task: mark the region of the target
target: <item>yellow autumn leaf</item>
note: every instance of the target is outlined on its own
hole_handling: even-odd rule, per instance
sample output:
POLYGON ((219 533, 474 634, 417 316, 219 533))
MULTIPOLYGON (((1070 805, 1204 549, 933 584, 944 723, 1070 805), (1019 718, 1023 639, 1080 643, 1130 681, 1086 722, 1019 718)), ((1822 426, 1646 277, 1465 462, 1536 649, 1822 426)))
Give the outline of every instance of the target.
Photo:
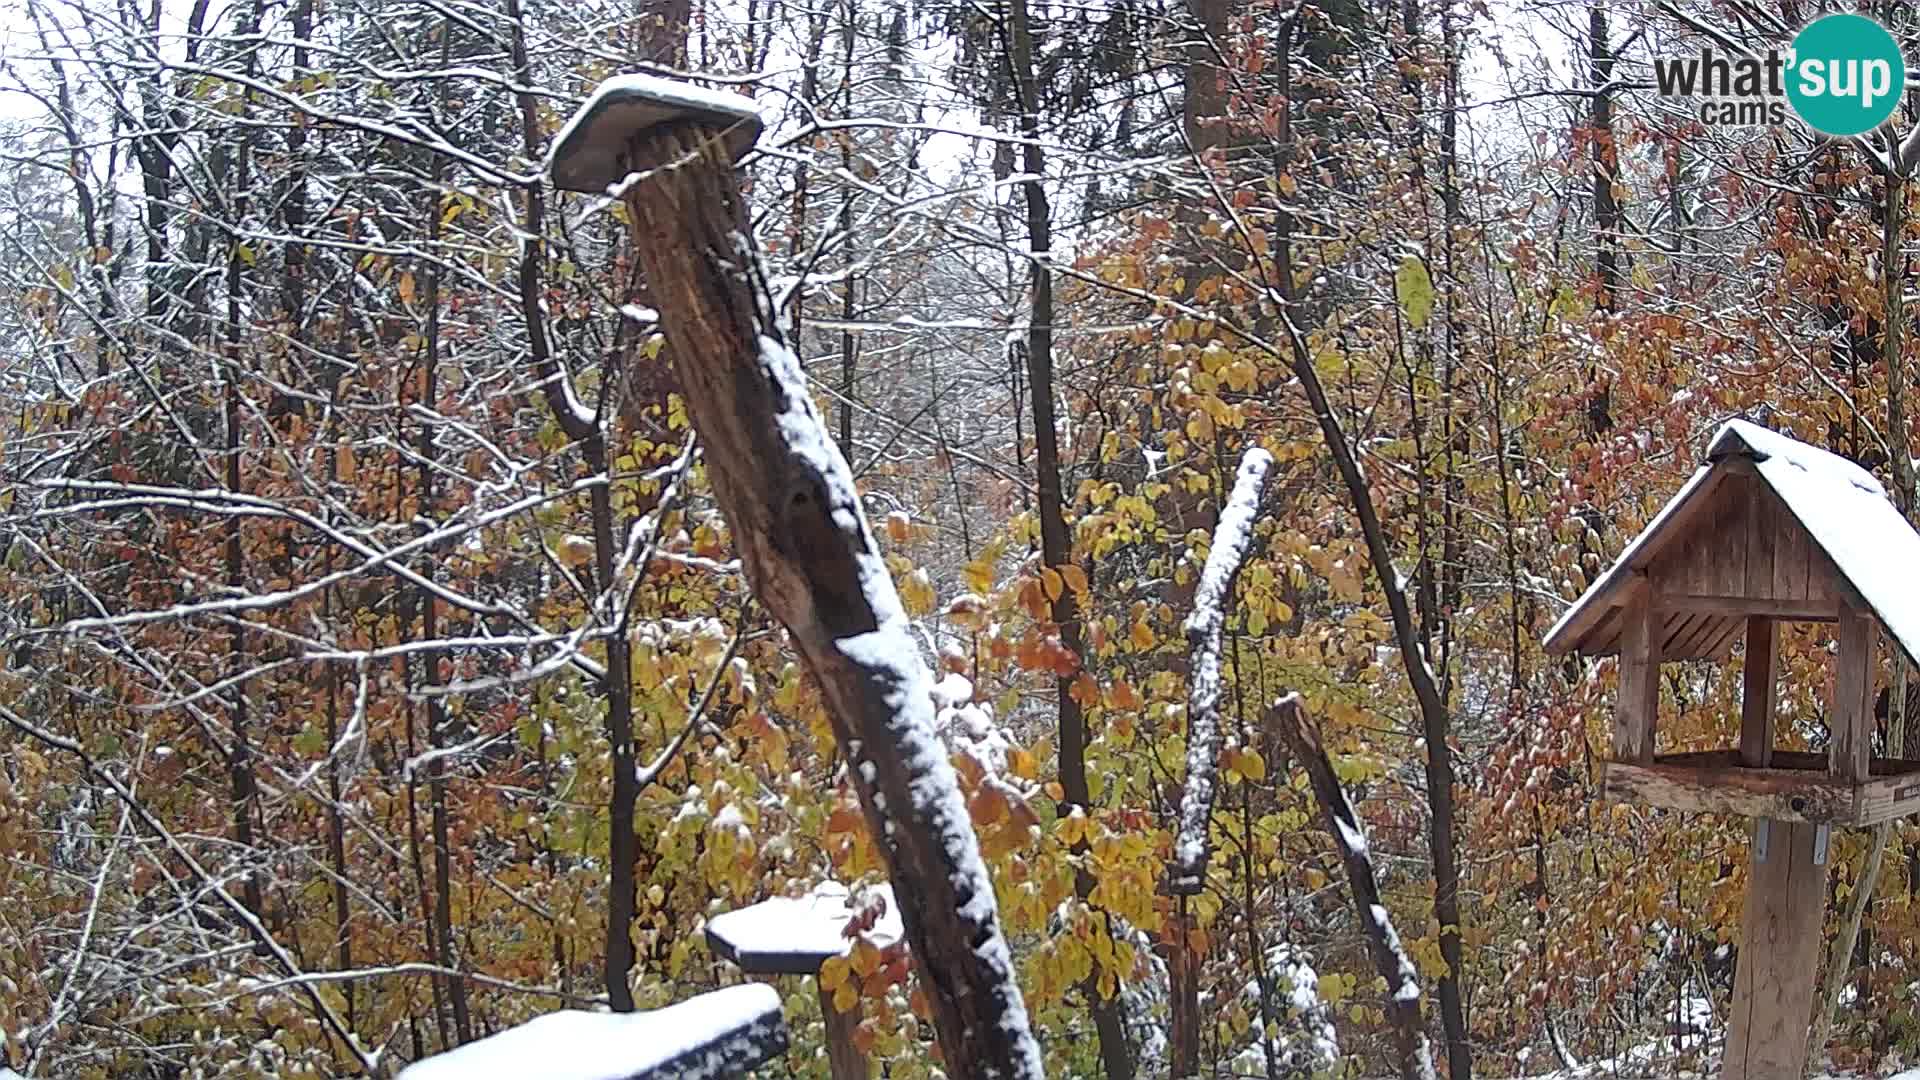
POLYGON ((1088 820, 1079 808, 1075 807, 1072 811, 1058 820, 1056 824, 1056 833, 1061 843, 1070 846, 1076 845, 1087 837, 1088 820))
POLYGON ((934 587, 925 568, 916 568, 901 580, 899 590, 902 602, 909 615, 920 616, 929 613, 934 608, 937 598, 934 587))
POLYGON ((963 630, 977 633, 985 630, 991 622, 991 610, 987 601, 979 595, 968 593, 955 598, 945 609, 944 616, 963 630))
POLYGON ((591 564, 595 557, 596 549, 594 542, 590 538, 570 533, 562 538, 555 544, 556 554, 563 563, 578 568, 591 564))
POLYGON ((1430 319, 1434 304, 1434 289, 1432 281, 1424 262, 1417 255, 1409 254, 1403 260, 1395 275, 1396 295, 1411 325, 1417 329, 1424 327, 1430 319))
POLYGON ((963 577, 970 592, 980 594, 985 594, 991 591, 994 577, 992 566, 984 560, 976 559, 966 564, 963 570, 963 577))

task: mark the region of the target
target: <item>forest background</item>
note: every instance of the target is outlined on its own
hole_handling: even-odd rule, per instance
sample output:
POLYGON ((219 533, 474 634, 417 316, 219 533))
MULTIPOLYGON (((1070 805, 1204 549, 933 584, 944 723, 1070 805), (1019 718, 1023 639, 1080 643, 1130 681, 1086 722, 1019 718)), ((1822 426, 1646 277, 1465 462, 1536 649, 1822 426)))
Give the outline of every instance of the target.
MULTIPOLYGON (((1052 1076, 1386 1072, 1384 1005, 1327 836, 1265 704, 1299 690, 1367 821, 1389 906, 1428 987, 1431 1031, 1455 1080, 1603 1060, 1643 1072, 1700 1065, 1725 1007, 1746 867, 1743 821, 1607 805, 1596 795, 1614 665, 1543 656, 1538 637, 1689 474, 1712 427, 1738 414, 1829 448, 1875 471, 1912 511, 1914 426, 1905 409, 1914 93, 1886 132, 1828 141, 1800 127, 1713 128, 1651 89, 1652 58, 1783 43, 1816 11, 1797 2, 966 1, 14 0, 0 74, 0 1063, 36 1077, 336 1076, 361 1069, 342 1033, 400 1063, 561 1007, 651 1008, 736 979, 699 933, 710 915, 831 878, 867 886, 881 874, 814 687, 744 584, 679 401, 618 205, 542 183, 548 141, 593 85, 620 71, 683 72, 754 97, 770 126, 743 172, 789 329, 863 495, 928 658, 948 675, 940 709, 1052 1076), (1185 907, 1162 891, 1185 757, 1188 645, 1181 628, 1236 461, 1255 445, 1275 456, 1265 507, 1226 619, 1223 774, 1207 888, 1185 907)), ((1872 835, 1836 837, 1833 1060, 1861 1069, 1920 1055, 1915 963, 1920 833, 1897 826, 1875 877, 1872 835)), ((893 1077, 931 1074, 925 1011, 904 956, 862 943, 827 979, 893 1077)), ((1673 665, 1663 686, 1662 750, 1724 745, 1739 667, 1673 665)), ((1831 643, 1811 627, 1782 638, 1786 746, 1823 747, 1831 643)), ((786 983, 797 1048, 771 1075, 825 1076, 819 1001, 786 983)), ((1879 679, 1886 736, 1903 728, 1906 680, 1889 656, 1879 679)), ((1905 43, 1920 36, 1911 5, 1872 7, 1905 43)))

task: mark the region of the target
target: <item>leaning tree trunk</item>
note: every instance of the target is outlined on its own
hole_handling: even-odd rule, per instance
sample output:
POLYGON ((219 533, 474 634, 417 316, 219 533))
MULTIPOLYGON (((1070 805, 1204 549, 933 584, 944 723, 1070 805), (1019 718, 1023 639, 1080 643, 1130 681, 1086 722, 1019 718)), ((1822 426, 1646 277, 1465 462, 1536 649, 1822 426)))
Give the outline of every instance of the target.
POLYGON ((625 193, 636 253, 661 315, 679 382, 705 455, 709 478, 756 596, 785 626, 825 697, 834 730, 861 799, 872 837, 885 856, 920 978, 930 1001, 946 1072, 973 1080, 1043 1077, 1040 1059, 998 920, 996 899, 948 757, 934 730, 930 679, 854 488, 851 473, 812 401, 798 360, 782 339, 734 174, 717 131, 685 123, 643 132, 631 145, 627 161, 648 172, 625 193))

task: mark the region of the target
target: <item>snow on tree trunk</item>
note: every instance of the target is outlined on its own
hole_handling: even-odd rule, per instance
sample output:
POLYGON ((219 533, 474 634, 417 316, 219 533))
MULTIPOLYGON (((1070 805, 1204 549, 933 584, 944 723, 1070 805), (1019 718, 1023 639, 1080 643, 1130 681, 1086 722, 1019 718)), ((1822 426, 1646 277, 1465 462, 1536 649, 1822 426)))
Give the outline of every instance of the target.
POLYGON ((1185 629, 1192 655, 1188 705, 1187 780, 1181 801, 1169 887, 1176 894, 1196 895, 1203 888, 1210 851, 1209 828, 1215 795, 1219 750, 1219 705, 1221 694, 1221 636, 1233 583, 1247 557, 1264 484, 1274 459, 1266 450, 1255 447, 1244 453, 1229 498, 1220 515, 1185 629))
POLYGON ((1339 850, 1373 964, 1390 988, 1384 1012, 1393 1028, 1403 1077, 1409 1080, 1437 1080, 1430 1046, 1421 1024, 1419 978, 1382 903, 1365 832, 1325 750, 1318 723, 1306 710, 1298 694, 1288 694, 1271 705, 1267 721, 1280 730, 1293 756, 1307 772, 1310 784, 1339 850))
POLYGON ((785 626, 823 692, 838 741, 853 775, 872 835, 886 858, 920 979, 928 993, 946 1071, 957 1078, 1041 1078, 1041 1062, 998 918, 995 895, 947 753, 935 733, 931 681, 855 490, 850 469, 819 417, 798 360, 782 339, 732 167, 713 133, 685 124, 644 133, 633 141, 628 159, 642 174, 625 192, 637 257, 656 303, 713 489, 756 595, 785 626))

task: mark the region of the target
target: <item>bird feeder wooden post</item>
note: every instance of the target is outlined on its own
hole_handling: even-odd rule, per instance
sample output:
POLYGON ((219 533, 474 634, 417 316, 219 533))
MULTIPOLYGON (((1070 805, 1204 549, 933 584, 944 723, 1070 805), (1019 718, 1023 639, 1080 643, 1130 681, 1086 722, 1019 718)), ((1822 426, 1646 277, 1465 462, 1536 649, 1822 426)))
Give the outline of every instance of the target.
POLYGON ((1695 475, 1547 634, 1548 652, 1620 656, 1610 759, 1603 764, 1602 790, 1609 799, 1683 811, 1754 817, 1749 876, 1722 1074, 1728 1080, 1778 1080, 1802 1075, 1819 969, 1831 828, 1872 826, 1920 811, 1920 762, 1871 757, 1880 630, 1910 659, 1920 644, 1920 608, 1906 582, 1920 559, 1920 540, 1871 475, 1835 455, 1740 420, 1721 427, 1695 475), (1744 642, 1743 699, 1735 743, 1721 749, 1660 754, 1656 747, 1661 663, 1727 657, 1736 641, 1744 642), (1817 717, 1779 716, 1775 691, 1780 622, 1832 622, 1838 644, 1823 755, 1777 749, 1780 725, 1813 737, 1822 731, 1817 717))
POLYGON ((886 862, 948 1073, 983 1080, 1042 1080, 1043 1070, 997 913, 997 901, 953 770, 933 725, 932 682, 853 483, 851 470, 820 419, 799 360, 784 340, 735 166, 762 128, 751 100, 666 79, 629 74, 605 81, 555 140, 547 173, 560 188, 620 196, 633 241, 631 249, 656 308, 711 488, 755 596, 782 625, 819 689, 872 837, 886 862))

